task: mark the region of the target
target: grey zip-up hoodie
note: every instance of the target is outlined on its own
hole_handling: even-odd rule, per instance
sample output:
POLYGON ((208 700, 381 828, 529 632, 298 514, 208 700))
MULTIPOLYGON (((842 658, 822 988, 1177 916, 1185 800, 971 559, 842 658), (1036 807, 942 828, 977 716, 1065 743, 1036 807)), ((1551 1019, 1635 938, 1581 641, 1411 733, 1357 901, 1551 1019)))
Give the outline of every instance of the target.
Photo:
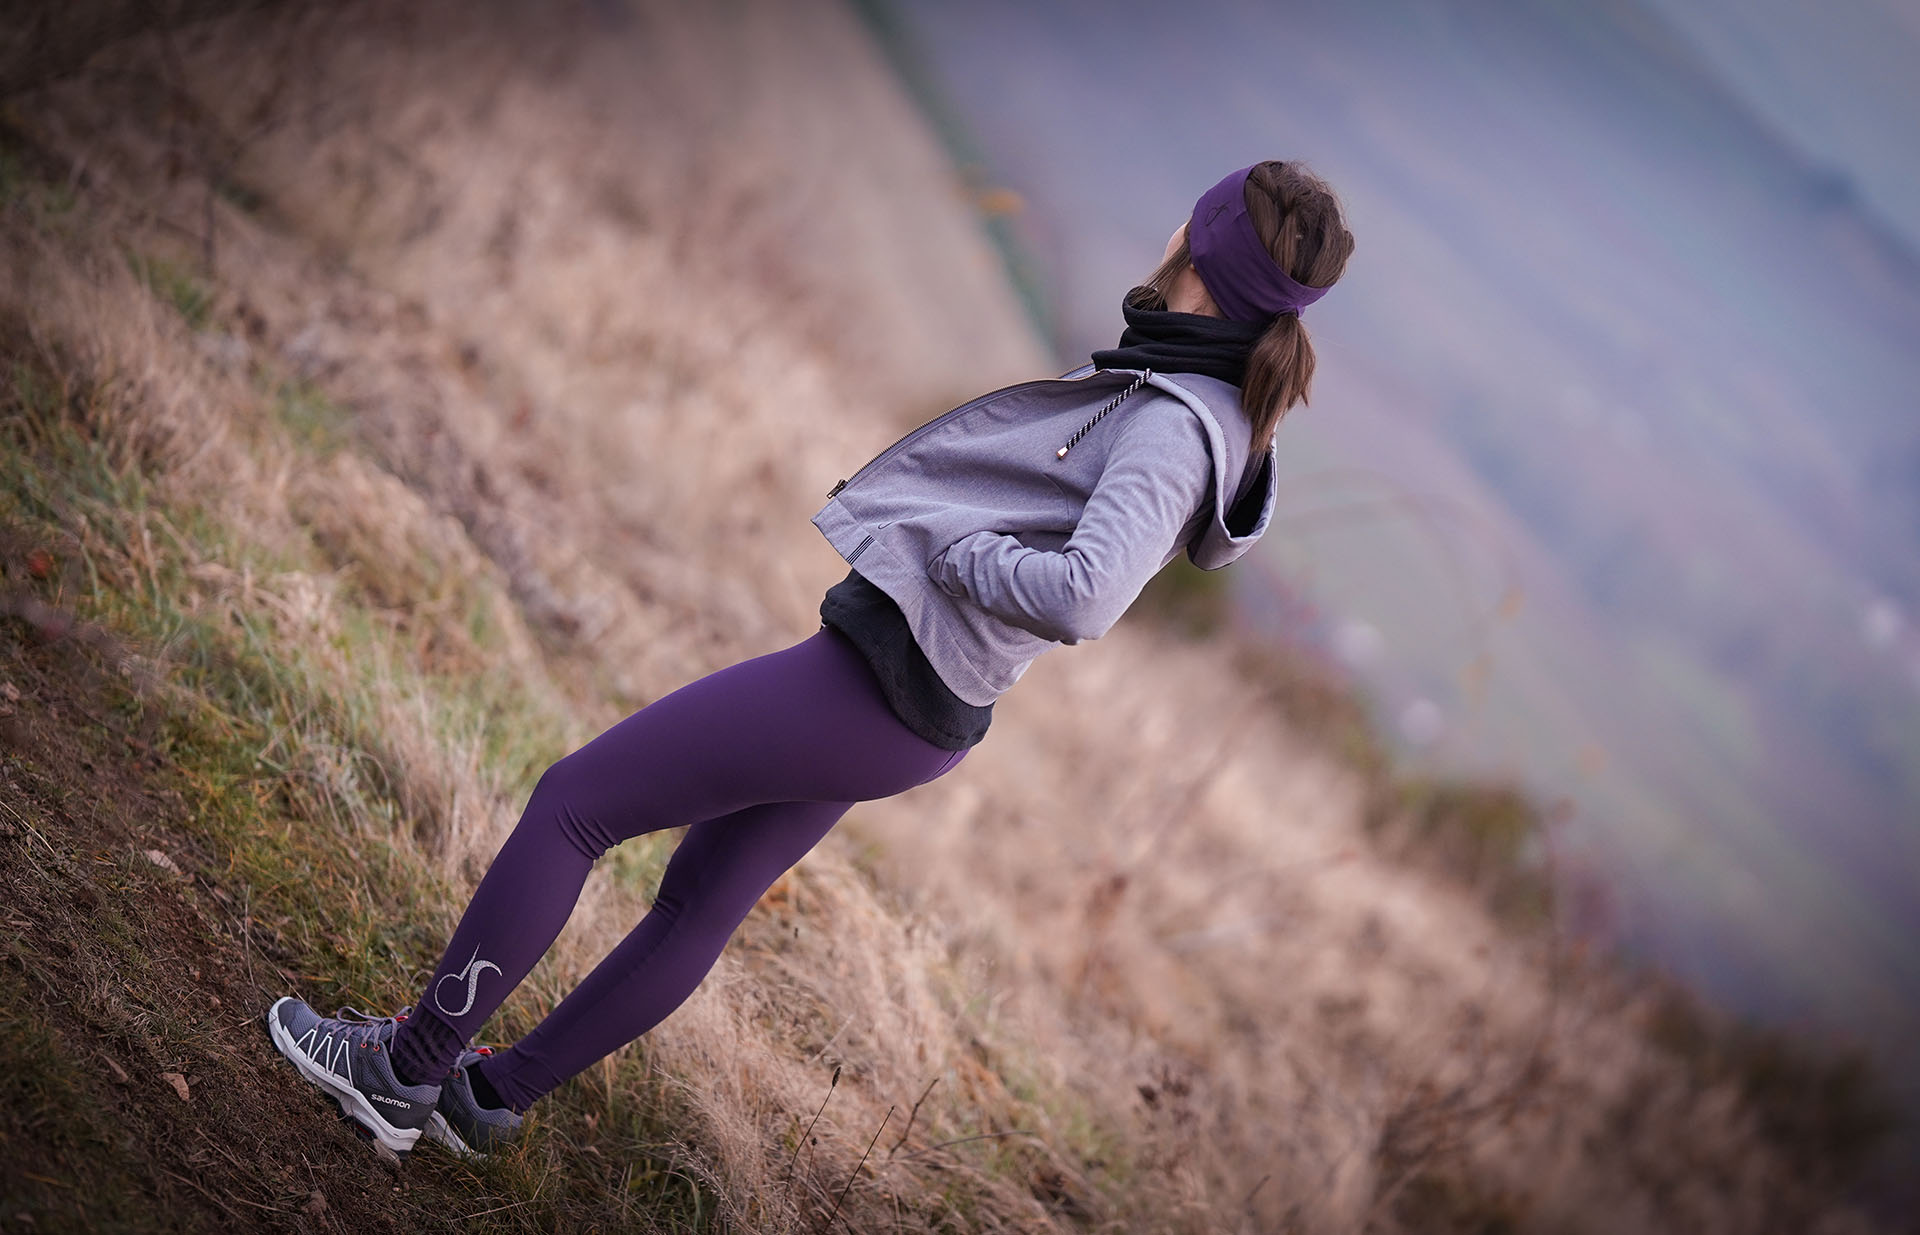
POLYGON ((836 487, 812 522, 849 564, 897 602, 920 649, 955 696, 976 707, 991 704, 1044 650, 1105 634, 1153 576, 1184 549, 1199 567, 1214 570, 1239 558, 1267 529, 1277 492, 1272 449, 1249 461, 1250 426, 1234 385, 1201 375, 1084 368, 1059 379, 1028 382, 986 394, 913 430, 836 487))

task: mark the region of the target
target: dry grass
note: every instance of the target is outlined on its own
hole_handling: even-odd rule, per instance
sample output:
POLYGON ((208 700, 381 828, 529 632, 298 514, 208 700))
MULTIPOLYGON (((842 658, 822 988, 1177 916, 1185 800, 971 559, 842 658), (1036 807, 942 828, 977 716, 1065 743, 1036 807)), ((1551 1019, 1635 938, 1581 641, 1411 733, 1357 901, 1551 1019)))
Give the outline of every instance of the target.
MULTIPOLYGON (((803 637, 839 563, 806 523, 829 483, 946 399, 1047 368, 937 152, 838 8, 424 5, 289 6, 113 48, 78 77, 13 106, 0 307, 37 369, 90 391, 87 432, 144 481, 147 507, 124 512, 118 579, 182 614, 224 614, 348 722, 289 734, 262 755, 323 786, 329 826, 456 893, 479 878, 543 762, 690 677, 803 637)), ((1001 705, 992 735, 952 777, 857 812, 759 907, 702 991, 645 1042, 555 1095, 611 1122, 661 1102, 676 1121, 673 1161, 731 1229, 888 1231, 1849 1230, 1858 1224, 1784 1172, 1731 1083, 1705 1087, 1642 1031, 1639 996, 1558 956, 1551 934, 1509 931, 1470 892, 1383 853, 1363 823, 1370 790, 1219 651, 1125 625, 1098 644, 1047 657, 1001 705)), ((642 841, 598 871, 560 942, 503 1013, 504 1034, 526 1028, 638 919, 666 846, 642 841)), ((585 1171, 594 1128, 556 1122, 548 1148, 585 1171)), ((461 908, 457 895, 419 910, 441 930, 461 908)))

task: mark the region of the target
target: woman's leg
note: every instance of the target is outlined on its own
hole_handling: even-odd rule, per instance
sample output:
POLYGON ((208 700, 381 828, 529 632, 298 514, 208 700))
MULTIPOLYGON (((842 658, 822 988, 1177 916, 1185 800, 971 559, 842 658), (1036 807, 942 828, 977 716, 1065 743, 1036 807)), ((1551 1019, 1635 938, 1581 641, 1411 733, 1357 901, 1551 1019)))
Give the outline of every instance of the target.
POLYGON ((524 1113, 538 1097, 653 1027, 689 997, 716 961, 728 940, 772 882, 822 838, 853 803, 782 803, 750 807, 727 817, 694 824, 672 856, 651 910, 634 929, 537 1027, 506 1051, 478 1065, 495 1091, 512 1109, 524 1113))
MULTIPOLYGON (((695 850, 678 886, 696 892, 673 917, 708 924, 725 917, 743 887, 771 868, 760 890, 809 848, 850 803, 889 796, 939 776, 959 758, 906 730, 888 707, 870 668, 843 635, 824 629, 796 646, 714 673, 645 707, 553 766, 540 780, 518 825, 483 878, 436 971, 391 1046, 396 1067, 406 1080, 436 1080, 552 943, 568 917, 594 861, 620 841, 651 831, 711 821, 713 839, 695 850), (704 876, 700 869, 722 853, 740 869, 704 876), (736 818, 751 808, 778 805, 782 808, 736 818), (779 835, 779 820, 791 822, 795 835, 779 835), (710 887, 718 898, 711 910, 704 903, 710 887), (737 833, 737 847, 721 843, 737 833)), ((651 956, 644 935, 675 924, 650 913, 620 950, 651 956)))

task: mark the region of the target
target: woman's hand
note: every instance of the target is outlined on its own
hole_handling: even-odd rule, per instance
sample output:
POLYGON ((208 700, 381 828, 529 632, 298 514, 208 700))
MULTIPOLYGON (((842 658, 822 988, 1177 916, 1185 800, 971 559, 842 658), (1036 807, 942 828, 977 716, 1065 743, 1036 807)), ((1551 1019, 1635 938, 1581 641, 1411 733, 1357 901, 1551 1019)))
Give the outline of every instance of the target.
POLYGON ((1013 539, 1005 534, 981 530, 949 545, 929 563, 928 574, 941 590, 954 597, 978 600, 967 589, 960 563, 969 560, 983 543, 999 539, 1013 539))
POLYGON ((1119 619, 1151 577, 1178 548, 1209 499, 1212 456, 1200 421, 1182 405, 1170 400, 1165 405, 1143 404, 1118 427, 1103 470, 1072 534, 1058 551, 1025 547, 1016 536, 990 530, 977 531, 953 543, 928 562, 927 575, 944 593, 970 601, 1008 624, 1056 642, 1071 644, 1101 636, 1119 619))

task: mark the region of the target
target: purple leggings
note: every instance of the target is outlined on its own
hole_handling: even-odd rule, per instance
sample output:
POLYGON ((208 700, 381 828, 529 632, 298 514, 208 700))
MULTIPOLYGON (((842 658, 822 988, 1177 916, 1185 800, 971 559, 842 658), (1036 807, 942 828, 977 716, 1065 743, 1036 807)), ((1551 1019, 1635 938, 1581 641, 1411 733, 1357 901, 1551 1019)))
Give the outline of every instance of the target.
POLYGON ((414 1080, 444 1077, 463 1047, 546 951, 568 919, 593 863, 618 842, 661 829, 692 825, 666 867, 654 904, 626 938, 522 1040, 484 1063, 485 1078, 509 1105, 520 1112, 565 1080, 655 1026, 689 996, 714 964, 728 939, 772 882, 817 843, 855 802, 891 796, 940 776, 962 758, 911 733, 891 711, 868 664, 844 636, 826 627, 798 645, 718 671, 646 706, 548 769, 478 888, 437 969, 392 1045, 395 1060, 414 1080))

